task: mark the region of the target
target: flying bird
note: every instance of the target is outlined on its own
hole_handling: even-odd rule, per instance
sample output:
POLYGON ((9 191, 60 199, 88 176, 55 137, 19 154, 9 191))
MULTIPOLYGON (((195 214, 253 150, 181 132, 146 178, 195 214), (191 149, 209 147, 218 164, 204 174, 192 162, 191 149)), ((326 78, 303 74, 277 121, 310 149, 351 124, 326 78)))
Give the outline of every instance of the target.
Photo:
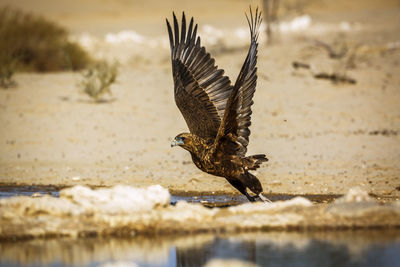
POLYGON ((259 199, 269 201, 261 194, 263 189, 259 179, 248 171, 258 169, 263 162, 269 161, 264 154, 245 156, 249 140, 251 120, 253 97, 256 88, 257 74, 257 53, 259 29, 262 19, 257 7, 255 15, 250 8, 250 18, 246 15, 250 31, 250 47, 246 58, 235 83, 232 85, 228 77, 224 75, 224 70, 220 69, 215 65, 215 61, 201 44, 201 40, 197 33, 198 24, 194 25, 192 17, 187 28, 184 11, 182 15, 181 27, 179 27, 177 19, 173 12, 173 28, 167 18, 166 20, 170 42, 175 101, 185 120, 189 129, 190 133, 182 133, 176 136, 170 146, 179 146, 190 152, 193 162, 200 170, 213 175, 226 178, 229 183, 253 202, 259 199), (255 194, 249 194, 248 189, 255 194))

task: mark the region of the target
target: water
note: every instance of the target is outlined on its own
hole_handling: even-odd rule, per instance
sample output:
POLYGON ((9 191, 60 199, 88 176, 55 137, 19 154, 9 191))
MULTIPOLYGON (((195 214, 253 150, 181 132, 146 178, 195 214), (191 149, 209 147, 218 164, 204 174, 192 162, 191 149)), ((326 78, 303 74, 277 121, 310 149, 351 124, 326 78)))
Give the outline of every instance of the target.
MULTIPOLYGON (((207 207, 228 207, 230 206, 248 202, 247 197, 240 195, 209 195, 193 196, 171 195, 171 204, 175 205, 177 201, 186 201, 192 203, 200 203, 207 207)), ((59 191, 63 188, 52 186, 16 186, 0 185, 0 199, 15 196, 28 196, 43 195, 47 194, 55 197, 59 197, 59 191)), ((315 203, 323 203, 330 202, 342 195, 302 195, 315 203)), ((294 195, 276 194, 270 194, 265 196, 272 201, 288 200, 294 197, 294 195)))
MULTIPOLYGON (((191 196, 177 196, 171 195, 171 204, 175 204, 177 201, 182 200, 192 203, 200 203, 207 207, 227 207, 244 203, 249 203, 246 197, 242 195, 213 195, 191 196)), ((314 195, 301 195, 304 197, 315 203, 326 203, 331 202, 342 195, 320 195, 316 194, 314 195)), ((268 199, 274 202, 275 201, 287 200, 291 199, 295 197, 295 195, 281 194, 264 194, 268 199)))
MULTIPOLYGON (((0 241, 0 266, 143 266, 150 267, 173 266, 202 266, 216 259, 234 259, 260 266, 388 266, 400 266, 398 258, 400 254, 400 229, 389 229, 385 230, 329 231, 291 232, 267 232, 228 234, 219 233, 209 234, 157 236, 139 236, 132 238, 104 238, 96 237, 75 239, 71 238, 56 238, 9 241, 0 241)), ((239 196, 172 196, 171 205, 182 199, 191 202, 199 202, 206 206, 227 206, 246 202, 246 198, 239 196)), ((27 186, 22 187, 0 186, 0 198, 18 195, 31 196, 36 193, 47 194, 58 197, 60 188, 27 186)), ((319 196, 315 195, 307 197, 315 202, 329 202, 338 196, 319 196)), ((272 200, 284 200, 293 197, 288 195, 267 195, 272 200)), ((225 262, 216 266, 228 266, 225 262)))
POLYGON ((104 239, 100 238, 35 240, 12 242, 0 242, 0 266, 97 266, 108 263, 117 266, 144 266, 148 267, 175 266, 202 266, 213 259, 237 259, 242 261, 254 263, 260 266, 370 266, 390 267, 400 266, 399 260, 400 250, 400 229, 387 231, 319 232, 304 233, 292 232, 244 233, 239 235, 207 234, 158 238, 154 237, 140 237, 128 239, 104 239))
POLYGON ((45 194, 51 195, 55 197, 59 197, 59 192, 60 188, 53 186, 16 186, 0 185, 0 199, 15 196, 31 196, 37 193, 42 195, 45 194))

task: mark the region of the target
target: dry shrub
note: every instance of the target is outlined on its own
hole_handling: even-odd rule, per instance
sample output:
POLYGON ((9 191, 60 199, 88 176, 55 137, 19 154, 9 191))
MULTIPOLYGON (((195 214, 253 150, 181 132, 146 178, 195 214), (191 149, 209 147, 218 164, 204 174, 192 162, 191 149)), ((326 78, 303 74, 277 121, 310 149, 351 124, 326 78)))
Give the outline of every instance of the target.
POLYGON ((12 78, 13 74, 14 74, 17 62, 17 60, 13 58, 8 54, 3 51, 0 51, 0 87, 3 88, 8 88, 12 87, 16 85, 16 83, 12 78))
POLYGON ((107 93, 112 96, 111 89, 111 85, 116 82, 118 74, 119 64, 115 61, 112 65, 106 61, 98 61, 90 66, 83 74, 83 78, 79 84, 82 89, 82 93, 86 94, 96 103, 104 102, 102 97, 107 93))
POLYGON ((8 7, 1 7, 0 12, 0 65, 4 65, 17 62, 16 66, 17 70, 46 72, 44 71, 78 70, 86 67, 91 60, 88 54, 79 45, 68 40, 68 31, 55 23, 43 17, 21 11, 21 10, 8 7))

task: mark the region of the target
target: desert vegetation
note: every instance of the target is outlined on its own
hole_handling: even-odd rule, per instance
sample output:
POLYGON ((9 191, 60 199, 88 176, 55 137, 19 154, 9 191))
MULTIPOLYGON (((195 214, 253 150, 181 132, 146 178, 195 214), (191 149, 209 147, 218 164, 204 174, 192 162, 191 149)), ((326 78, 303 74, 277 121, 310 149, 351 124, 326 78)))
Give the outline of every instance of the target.
POLYGON ((13 74, 17 71, 36 71, 40 72, 70 70, 78 70, 87 67, 92 60, 86 51, 77 44, 72 42, 68 38, 68 31, 61 26, 43 17, 14 8, 8 7, 0 7, 0 86, 7 87, 14 85, 15 83, 12 79, 13 74))
POLYGON ((8 88, 16 85, 15 81, 13 80, 13 76, 14 74, 17 61, 18 60, 14 58, 9 55, 6 51, 2 50, 0 50, 0 88, 8 88))
POLYGON ((103 96, 106 94, 112 95, 111 91, 111 87, 114 82, 115 84, 118 74, 119 65, 117 62, 111 63, 104 60, 94 63, 84 71, 82 75, 82 79, 79 84, 80 89, 81 87, 81 92, 87 95, 96 103, 104 102, 103 96))

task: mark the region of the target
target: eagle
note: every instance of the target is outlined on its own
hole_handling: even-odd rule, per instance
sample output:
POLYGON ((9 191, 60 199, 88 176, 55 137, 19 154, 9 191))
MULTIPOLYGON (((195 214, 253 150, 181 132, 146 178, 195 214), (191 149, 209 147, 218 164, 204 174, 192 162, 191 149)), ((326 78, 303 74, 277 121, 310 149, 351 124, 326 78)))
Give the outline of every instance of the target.
POLYGON ((187 123, 190 133, 182 133, 176 136, 171 143, 171 147, 179 146, 191 153, 193 163, 201 170, 212 175, 223 177, 252 203, 257 200, 270 201, 262 195, 263 189, 259 179, 248 171, 258 169, 263 162, 269 161, 264 154, 245 156, 249 140, 253 98, 255 92, 257 79, 257 58, 259 30, 262 19, 257 7, 254 16, 250 7, 250 18, 246 13, 246 17, 250 30, 250 47, 246 58, 235 83, 232 85, 228 77, 224 75, 224 70, 215 65, 215 61, 201 44, 201 40, 197 33, 198 24, 194 25, 193 16, 190 21, 188 28, 184 11, 182 15, 181 28, 173 12, 173 28, 167 18, 166 21, 170 43, 175 102, 187 123), (250 194, 247 189, 255 194, 250 194))

